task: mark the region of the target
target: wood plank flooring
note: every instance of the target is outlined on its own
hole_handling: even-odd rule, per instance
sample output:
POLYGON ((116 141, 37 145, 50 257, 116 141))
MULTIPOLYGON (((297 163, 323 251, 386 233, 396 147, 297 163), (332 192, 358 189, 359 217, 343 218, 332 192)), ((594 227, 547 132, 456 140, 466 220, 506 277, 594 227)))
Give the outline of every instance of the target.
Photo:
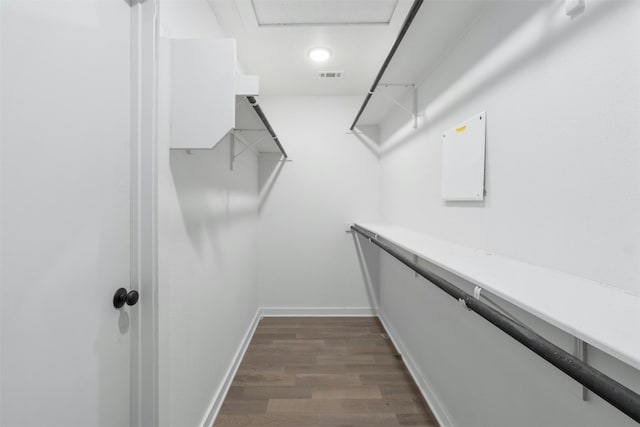
POLYGON ((377 318, 294 318, 262 318, 232 384, 214 426, 218 427, 239 426, 317 427, 376 426, 414 426, 437 427, 439 426, 377 318))

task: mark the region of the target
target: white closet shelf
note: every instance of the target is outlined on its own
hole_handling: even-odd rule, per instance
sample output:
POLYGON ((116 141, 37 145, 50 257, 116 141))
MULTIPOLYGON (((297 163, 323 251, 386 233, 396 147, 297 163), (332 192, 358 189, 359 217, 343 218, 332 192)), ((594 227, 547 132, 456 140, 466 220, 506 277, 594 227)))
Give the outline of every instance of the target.
MULTIPOLYGON (((389 115, 392 109, 399 107, 411 116, 415 126, 417 126, 417 106, 416 91, 424 77, 446 57, 455 43, 461 36, 461 30, 469 27, 477 20, 479 16, 492 6, 493 2, 473 1, 457 1, 424 2, 420 0, 414 0, 412 7, 387 57, 381 67, 351 127, 377 125, 389 115)), ((500 7, 512 7, 507 4, 500 7)))
POLYGON ((237 48, 235 39, 192 39, 174 38, 163 40, 164 48, 170 57, 169 66, 166 71, 170 77, 171 132, 170 148, 191 150, 212 149, 223 141, 230 141, 233 145, 236 137, 244 147, 239 154, 233 152, 231 158, 232 170, 235 158, 247 150, 256 154, 263 153, 280 152, 286 160, 288 156, 278 137, 257 100, 259 92, 259 76, 241 74, 237 61, 237 48), (249 133, 263 133, 255 137, 247 137, 249 133))
POLYGON ((492 294, 499 297, 556 327, 640 370, 640 297, 611 286, 565 273, 515 260, 478 249, 458 245, 398 226, 375 223, 356 223, 364 228, 395 245, 458 276, 492 294))

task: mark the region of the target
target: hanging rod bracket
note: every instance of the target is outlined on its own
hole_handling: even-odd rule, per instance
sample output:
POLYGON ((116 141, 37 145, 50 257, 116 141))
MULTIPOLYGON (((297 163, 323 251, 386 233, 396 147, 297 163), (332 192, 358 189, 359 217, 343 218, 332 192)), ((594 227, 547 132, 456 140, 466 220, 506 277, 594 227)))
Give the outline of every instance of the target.
POLYGON ((468 311, 472 311, 471 308, 469 308, 467 304, 463 298, 459 298, 458 300, 462 306, 462 307, 468 311))

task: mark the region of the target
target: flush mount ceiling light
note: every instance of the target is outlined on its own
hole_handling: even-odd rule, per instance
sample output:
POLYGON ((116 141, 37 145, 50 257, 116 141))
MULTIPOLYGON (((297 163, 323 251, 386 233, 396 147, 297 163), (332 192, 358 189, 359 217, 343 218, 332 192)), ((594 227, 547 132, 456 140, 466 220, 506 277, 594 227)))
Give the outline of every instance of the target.
POLYGON ((329 49, 321 47, 317 47, 312 49, 311 49, 308 54, 310 59, 315 62, 323 62, 327 60, 331 57, 331 52, 329 49))

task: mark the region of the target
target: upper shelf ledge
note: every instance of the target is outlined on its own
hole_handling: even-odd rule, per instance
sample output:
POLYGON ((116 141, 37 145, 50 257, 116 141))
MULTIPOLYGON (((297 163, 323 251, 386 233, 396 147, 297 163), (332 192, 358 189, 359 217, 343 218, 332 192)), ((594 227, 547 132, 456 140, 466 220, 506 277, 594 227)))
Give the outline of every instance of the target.
POLYGON ((515 20, 528 11, 536 9, 529 2, 489 1, 431 1, 415 0, 391 49, 386 57, 350 127, 352 131, 358 126, 378 125, 388 117, 392 109, 399 108, 410 115, 415 129, 419 113, 417 94, 426 77, 449 57, 465 33, 488 14, 497 14, 504 20, 515 20))
POLYGON ((529 264, 481 250, 458 245, 398 226, 370 223, 357 223, 362 227, 403 249, 446 270, 555 326, 564 331, 640 370, 640 337, 638 333, 640 322, 640 297, 611 286, 539 266, 529 264))

